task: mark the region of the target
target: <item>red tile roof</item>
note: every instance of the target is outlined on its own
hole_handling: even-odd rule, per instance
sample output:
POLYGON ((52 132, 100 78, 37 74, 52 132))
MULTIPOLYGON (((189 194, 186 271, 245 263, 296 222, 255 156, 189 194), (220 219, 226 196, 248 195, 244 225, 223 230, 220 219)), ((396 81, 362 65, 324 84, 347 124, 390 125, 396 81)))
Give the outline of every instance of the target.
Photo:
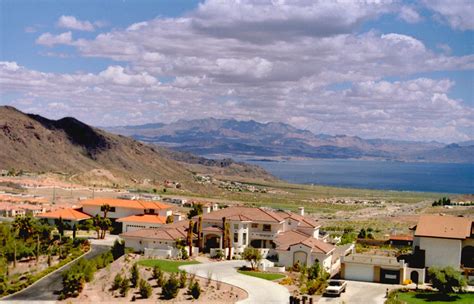
POLYGON ((411 235, 391 235, 389 239, 389 240, 404 241, 413 241, 413 236, 411 235))
POLYGON ((323 253, 327 254, 336 248, 332 245, 324 242, 297 230, 291 230, 282 233, 278 235, 275 241, 277 245, 277 250, 282 250, 287 251, 291 247, 295 245, 302 244, 311 248, 313 252, 323 253))
POLYGON ((146 223, 161 224, 165 224, 166 222, 166 217, 157 215, 145 214, 141 214, 143 215, 134 215, 126 217, 120 218, 116 221, 119 222, 135 222, 146 223))
POLYGON ((280 211, 276 213, 282 217, 282 218, 286 219, 290 218, 291 219, 299 222, 299 227, 306 228, 316 228, 321 226, 318 222, 311 218, 299 215, 292 212, 286 211, 280 211))
POLYGON ((72 220, 77 221, 82 220, 89 219, 92 217, 91 216, 76 209, 70 208, 66 209, 59 209, 49 212, 44 213, 37 215, 37 217, 42 218, 57 219, 61 218, 65 220, 72 220))
POLYGON ((134 200, 130 200, 110 198, 97 198, 95 199, 85 200, 80 203, 84 206, 101 206, 107 204, 112 207, 118 207, 136 209, 168 209, 172 207, 161 202, 134 200))
POLYGON ((415 232, 415 236, 422 237, 435 237, 440 238, 461 239, 465 239, 471 236, 472 233, 471 230, 473 226, 473 218, 462 217, 434 215, 422 215, 419 219, 415 232))
POLYGON ((203 215, 203 220, 220 220, 224 217, 229 220, 242 221, 250 221, 269 222, 280 223, 285 219, 275 212, 261 208, 248 207, 240 206, 233 206, 208 213, 203 215))
POLYGON ((187 234, 186 229, 189 224, 187 220, 186 221, 182 221, 170 224, 163 225, 163 226, 157 229, 156 228, 144 229, 137 230, 126 232, 119 235, 122 237, 133 237, 146 239, 159 240, 174 241, 180 239, 186 239, 187 234))

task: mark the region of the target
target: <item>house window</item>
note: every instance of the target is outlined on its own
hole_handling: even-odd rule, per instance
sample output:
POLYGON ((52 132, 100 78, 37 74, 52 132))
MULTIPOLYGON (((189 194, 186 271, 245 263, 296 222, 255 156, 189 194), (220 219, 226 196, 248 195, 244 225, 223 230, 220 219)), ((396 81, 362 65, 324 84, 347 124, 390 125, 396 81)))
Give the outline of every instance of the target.
POLYGON ((264 224, 263 227, 263 231, 271 231, 271 225, 267 224, 264 224))
POLYGON ((234 224, 234 230, 238 230, 239 229, 239 225, 238 224, 234 224))
POLYGON ((243 224, 243 229, 247 229, 248 225, 247 224, 243 224))
POLYGON ((258 228, 258 223, 252 223, 251 226, 253 228, 258 228))
POLYGON ((247 233, 243 233, 243 244, 246 245, 247 243, 247 233))
POLYGON ((155 210, 153 209, 145 209, 145 214, 155 214, 155 210))
POLYGON ((234 233, 234 243, 237 243, 238 241, 238 233, 234 233))

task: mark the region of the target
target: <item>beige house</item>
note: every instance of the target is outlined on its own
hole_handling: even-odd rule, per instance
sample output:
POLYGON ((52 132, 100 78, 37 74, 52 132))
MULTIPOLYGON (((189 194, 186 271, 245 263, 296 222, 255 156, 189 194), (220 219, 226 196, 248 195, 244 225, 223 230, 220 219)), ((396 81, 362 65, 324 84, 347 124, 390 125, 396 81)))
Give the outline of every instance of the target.
POLYGON ((474 236, 473 219, 466 217, 459 217, 444 215, 421 215, 414 234, 413 247, 413 259, 411 263, 418 267, 445 266, 451 266, 457 269, 461 269, 463 267, 474 268, 474 236))

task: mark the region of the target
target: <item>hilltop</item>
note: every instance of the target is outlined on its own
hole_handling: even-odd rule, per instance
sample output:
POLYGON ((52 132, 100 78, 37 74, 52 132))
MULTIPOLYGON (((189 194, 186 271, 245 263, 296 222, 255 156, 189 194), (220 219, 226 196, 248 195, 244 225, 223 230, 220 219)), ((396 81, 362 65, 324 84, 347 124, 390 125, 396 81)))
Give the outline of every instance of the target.
POLYGON ((173 151, 148 145, 122 135, 116 135, 88 125, 74 118, 68 117, 57 120, 52 120, 33 114, 25 114, 12 107, 2 106, 0 112, 0 169, 8 169, 12 168, 31 172, 58 172, 69 176, 73 176, 76 180, 88 183, 106 183, 137 184, 148 183, 154 185, 162 184, 166 180, 179 182, 184 185, 195 189, 198 185, 194 183, 193 174, 188 166, 188 162, 192 163, 193 169, 198 169, 201 173, 212 172, 216 166, 222 169, 220 173, 255 178, 255 177, 272 178, 269 174, 257 167, 227 161, 220 164, 201 160, 200 163, 192 160, 192 154, 185 157, 176 155, 173 151))

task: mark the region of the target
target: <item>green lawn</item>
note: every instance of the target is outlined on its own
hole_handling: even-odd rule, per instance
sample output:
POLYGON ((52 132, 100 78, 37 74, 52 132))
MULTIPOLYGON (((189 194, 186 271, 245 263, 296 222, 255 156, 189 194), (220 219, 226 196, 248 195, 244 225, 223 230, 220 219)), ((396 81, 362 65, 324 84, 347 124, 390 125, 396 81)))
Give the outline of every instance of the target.
POLYGON ((250 271, 238 270, 238 272, 242 274, 251 276, 271 281, 279 279, 286 277, 287 276, 283 274, 271 273, 260 272, 254 271, 250 271))
POLYGON ((183 265, 198 264, 200 263, 196 261, 181 261, 167 260, 151 259, 149 260, 140 260, 138 263, 139 265, 149 267, 159 266, 160 267, 162 271, 167 272, 175 273, 179 272, 179 271, 178 267, 183 265))
POLYGON ((408 304, 429 303, 474 303, 474 293, 452 294, 446 295, 444 296, 438 293, 430 292, 397 292, 397 299, 403 302, 410 303, 408 304))

